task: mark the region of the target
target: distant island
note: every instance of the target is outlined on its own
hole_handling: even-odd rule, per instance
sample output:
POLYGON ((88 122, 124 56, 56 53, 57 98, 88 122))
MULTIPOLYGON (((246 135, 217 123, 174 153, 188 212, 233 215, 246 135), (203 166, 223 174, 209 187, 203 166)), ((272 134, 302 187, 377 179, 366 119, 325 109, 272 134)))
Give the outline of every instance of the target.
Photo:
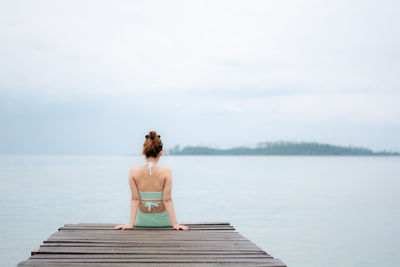
POLYGON ((252 148, 243 146, 226 149, 213 148, 202 146, 187 146, 182 148, 178 145, 171 149, 167 150, 167 153, 171 155, 342 155, 349 156, 347 155, 362 156, 400 156, 400 152, 382 151, 375 152, 368 148, 348 146, 338 146, 327 144, 323 144, 315 142, 301 142, 279 141, 275 142, 268 142, 258 143, 256 147, 252 148))

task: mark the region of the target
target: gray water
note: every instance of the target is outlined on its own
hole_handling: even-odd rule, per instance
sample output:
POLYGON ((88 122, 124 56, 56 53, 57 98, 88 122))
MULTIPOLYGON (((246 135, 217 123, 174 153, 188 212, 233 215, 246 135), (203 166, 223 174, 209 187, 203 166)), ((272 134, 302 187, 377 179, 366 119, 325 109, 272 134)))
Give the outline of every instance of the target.
MULTIPOLYGON (((178 221, 183 223, 229 221, 243 235, 273 256, 279 258, 291 267, 356 266, 397 266, 399 262, 400 234, 400 198, 398 193, 400 188, 400 157, 348 157, 254 156, 166 156, 161 159, 158 165, 171 167, 173 177, 173 195, 178 221)), ((0 228, 1 238, 0 247, 1 255, 0 266, 13 266, 30 256, 30 251, 38 248, 47 237, 66 223, 128 223, 130 191, 128 184, 128 173, 131 166, 144 164, 143 157, 105 156, 0 156, 0 228)))

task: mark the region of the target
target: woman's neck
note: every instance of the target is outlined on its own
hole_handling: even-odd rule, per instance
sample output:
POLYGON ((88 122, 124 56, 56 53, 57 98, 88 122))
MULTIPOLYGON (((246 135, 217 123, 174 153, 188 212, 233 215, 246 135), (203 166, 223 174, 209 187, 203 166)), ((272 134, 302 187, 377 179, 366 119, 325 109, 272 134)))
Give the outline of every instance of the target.
POLYGON ((147 158, 146 161, 146 163, 153 162, 153 164, 156 164, 158 161, 158 159, 154 158, 147 158))

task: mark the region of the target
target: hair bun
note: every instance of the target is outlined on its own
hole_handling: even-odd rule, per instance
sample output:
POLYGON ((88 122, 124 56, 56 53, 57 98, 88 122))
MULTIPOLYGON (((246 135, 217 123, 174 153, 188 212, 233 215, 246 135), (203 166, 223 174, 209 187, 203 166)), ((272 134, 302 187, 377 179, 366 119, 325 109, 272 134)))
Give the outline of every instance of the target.
POLYGON ((151 140, 153 140, 158 137, 158 138, 162 137, 155 132, 157 131, 150 131, 148 135, 149 136, 151 140))
POLYGON ((156 133, 156 131, 149 131, 149 133, 145 135, 146 141, 144 142, 142 154, 146 155, 146 157, 153 156, 153 157, 157 157, 157 156, 162 149, 163 148, 163 144, 160 138, 161 136, 156 133), (150 138, 151 140, 151 141, 149 140, 150 138))
POLYGON ((153 140, 155 139, 155 137, 161 138, 160 137, 162 136, 155 134, 155 132, 152 133, 151 131, 149 136, 149 134, 145 135, 146 140, 147 139, 149 138, 153 140))

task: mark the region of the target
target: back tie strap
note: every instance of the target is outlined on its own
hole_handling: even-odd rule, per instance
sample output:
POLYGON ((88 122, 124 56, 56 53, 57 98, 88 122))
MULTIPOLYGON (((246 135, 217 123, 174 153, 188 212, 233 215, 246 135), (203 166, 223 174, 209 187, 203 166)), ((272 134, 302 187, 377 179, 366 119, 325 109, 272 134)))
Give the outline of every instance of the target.
POLYGON ((145 205, 145 206, 148 210, 149 211, 153 208, 154 208, 158 207, 161 202, 162 201, 156 202, 144 201, 140 201, 146 204, 145 205))
POLYGON ((154 163, 153 162, 149 162, 148 167, 150 176, 151 175, 152 175, 151 169, 154 165, 154 163))

